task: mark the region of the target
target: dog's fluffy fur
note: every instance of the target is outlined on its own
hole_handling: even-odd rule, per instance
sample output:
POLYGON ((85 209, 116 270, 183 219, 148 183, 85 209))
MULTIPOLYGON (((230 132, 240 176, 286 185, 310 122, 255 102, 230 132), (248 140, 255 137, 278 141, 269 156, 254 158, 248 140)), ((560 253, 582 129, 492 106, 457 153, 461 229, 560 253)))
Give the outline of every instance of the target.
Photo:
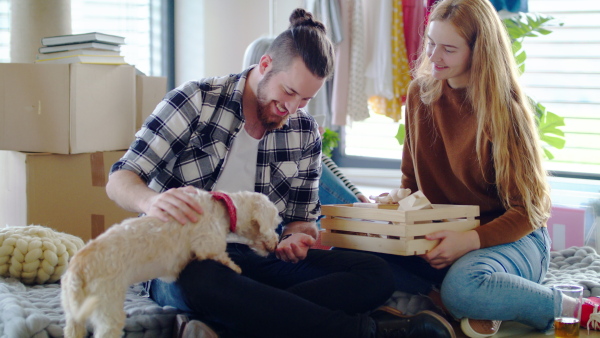
MULTIPOLYGON (((194 195, 204 210, 197 223, 182 225, 175 221, 164 222, 154 217, 131 218, 111 227, 104 233, 90 242, 74 255, 62 280, 62 303, 66 318, 65 337, 84 337, 86 333, 86 319, 90 319, 94 327, 94 337, 121 337, 125 321, 123 306, 127 287, 135 283, 157 278, 169 281, 175 280, 183 268, 193 259, 213 259, 240 273, 241 269, 230 259, 226 252, 226 238, 230 228, 228 212, 224 204, 216 200, 206 191, 197 190, 194 195)), ((238 192, 229 194, 237 209, 237 225, 236 234, 250 240, 250 246, 263 255, 273 251, 277 247, 278 239, 275 229, 281 220, 275 206, 265 195, 251 192, 238 192)))

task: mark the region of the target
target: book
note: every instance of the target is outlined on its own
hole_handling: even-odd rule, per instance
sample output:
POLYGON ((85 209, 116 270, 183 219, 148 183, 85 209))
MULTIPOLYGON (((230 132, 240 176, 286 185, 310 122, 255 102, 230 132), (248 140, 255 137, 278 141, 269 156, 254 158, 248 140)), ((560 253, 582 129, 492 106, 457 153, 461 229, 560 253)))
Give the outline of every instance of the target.
POLYGON ((79 43, 66 45, 48 46, 39 48, 39 53, 46 54, 46 53, 59 52, 78 49, 91 49, 108 50, 113 51, 120 52, 120 45, 115 45, 96 42, 90 42, 88 43, 79 43))
POLYGON ((89 32, 91 33, 65 35, 46 37, 42 38, 42 44, 45 46, 51 46, 72 44, 76 43, 95 42, 99 42, 111 44, 116 45, 124 44, 125 37, 96 32, 89 32))
POLYGON ((51 64, 49 63, 55 64, 78 63, 103 64, 127 64, 125 61, 123 56, 117 55, 73 55, 71 56, 67 56, 54 58, 40 59, 35 61, 36 63, 51 64))
POLYGON ((104 56, 108 55, 119 56, 119 52, 115 51, 104 50, 90 49, 77 49, 68 51, 61 52, 57 52, 41 54, 37 54, 36 59, 40 60, 41 59, 45 59, 62 57, 78 55, 94 55, 98 56, 100 55, 104 56))

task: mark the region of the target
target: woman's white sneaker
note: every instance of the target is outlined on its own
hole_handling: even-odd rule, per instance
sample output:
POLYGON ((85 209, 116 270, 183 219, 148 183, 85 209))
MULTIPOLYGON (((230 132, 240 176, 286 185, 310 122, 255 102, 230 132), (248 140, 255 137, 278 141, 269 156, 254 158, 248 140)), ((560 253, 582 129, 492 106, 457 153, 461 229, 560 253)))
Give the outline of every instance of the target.
POLYGON ((503 321, 491 320, 478 320, 466 318, 461 319, 461 328, 464 334, 472 338, 478 338, 491 337, 497 333, 502 322, 503 321))

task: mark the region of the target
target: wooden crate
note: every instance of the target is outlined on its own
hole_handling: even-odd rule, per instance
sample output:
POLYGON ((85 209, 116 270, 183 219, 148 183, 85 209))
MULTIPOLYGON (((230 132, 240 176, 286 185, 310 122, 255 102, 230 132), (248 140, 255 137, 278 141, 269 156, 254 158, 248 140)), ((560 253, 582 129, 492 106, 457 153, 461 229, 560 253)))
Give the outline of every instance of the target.
POLYGON ((438 241, 425 240, 424 235, 440 230, 465 231, 479 227, 479 220, 475 219, 479 214, 479 205, 456 205, 434 204, 432 209, 401 211, 397 210, 398 205, 379 204, 372 208, 356 207, 351 204, 345 205, 322 205, 322 214, 327 216, 321 220, 321 228, 325 229, 321 234, 322 245, 400 255, 414 255, 426 253, 437 245, 438 241))

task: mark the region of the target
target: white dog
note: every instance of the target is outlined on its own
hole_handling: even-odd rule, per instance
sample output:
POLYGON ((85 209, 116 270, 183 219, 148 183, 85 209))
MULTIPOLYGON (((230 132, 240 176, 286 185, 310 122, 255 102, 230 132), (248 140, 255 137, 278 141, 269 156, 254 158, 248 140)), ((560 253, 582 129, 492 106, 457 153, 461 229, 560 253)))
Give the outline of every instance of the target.
POLYGON ((128 219, 112 227, 89 243, 74 255, 62 280, 62 303, 66 316, 65 338, 84 337, 87 333, 85 323, 89 317, 94 327, 94 337, 121 337, 126 317, 123 307, 127 288, 132 284, 156 278, 172 281, 176 279, 181 271, 191 259, 213 259, 240 273, 241 269, 231 260, 226 252, 226 236, 230 231, 249 240, 249 245, 263 255, 273 251, 277 247, 278 239, 275 229, 281 220, 276 207, 264 194, 245 192, 226 194, 197 190, 195 196, 204 210, 197 223, 182 225, 176 221, 164 222, 154 217, 147 216, 128 219))

